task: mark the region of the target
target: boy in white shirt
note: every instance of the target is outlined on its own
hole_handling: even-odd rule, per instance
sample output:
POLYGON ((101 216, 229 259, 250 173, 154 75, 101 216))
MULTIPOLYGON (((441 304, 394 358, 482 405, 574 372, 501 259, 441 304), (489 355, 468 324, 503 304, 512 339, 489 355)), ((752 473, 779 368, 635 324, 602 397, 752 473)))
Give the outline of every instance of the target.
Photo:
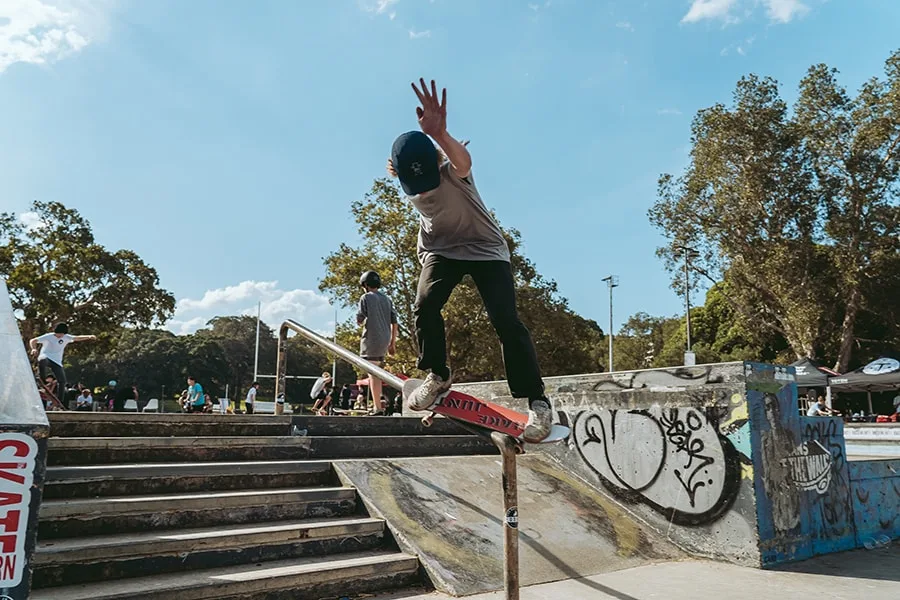
POLYGON ((253 414, 254 410, 254 406, 256 397, 259 387, 259 383, 256 381, 254 381, 249 389, 245 399, 245 408, 246 414, 253 414))
POLYGON ((48 333, 31 339, 29 343, 32 355, 37 355, 38 359, 39 376, 42 380, 46 379, 48 371, 52 372, 58 383, 57 390, 64 390, 66 385, 66 376, 63 366, 63 354, 66 346, 71 343, 83 341, 96 340, 97 336, 91 335, 76 336, 68 334, 68 324, 59 322, 55 327, 53 333, 48 333), (41 348, 38 354, 37 344, 41 344, 41 348))

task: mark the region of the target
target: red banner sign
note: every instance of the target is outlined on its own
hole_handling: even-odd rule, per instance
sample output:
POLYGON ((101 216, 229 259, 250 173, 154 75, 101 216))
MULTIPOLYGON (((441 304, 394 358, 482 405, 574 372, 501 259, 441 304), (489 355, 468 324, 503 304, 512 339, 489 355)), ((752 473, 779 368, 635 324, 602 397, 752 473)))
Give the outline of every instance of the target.
POLYGON ((35 440, 29 436, 21 433, 6 432, 0 434, 0 588, 13 588, 21 583, 26 564, 25 546, 26 534, 33 476, 38 449, 35 440))

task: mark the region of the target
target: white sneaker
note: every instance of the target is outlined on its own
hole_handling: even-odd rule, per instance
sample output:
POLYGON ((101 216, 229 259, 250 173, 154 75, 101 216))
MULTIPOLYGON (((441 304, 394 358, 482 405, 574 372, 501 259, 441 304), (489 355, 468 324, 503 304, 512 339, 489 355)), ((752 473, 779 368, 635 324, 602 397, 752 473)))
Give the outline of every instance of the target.
POLYGON ((452 376, 445 381, 444 379, 434 373, 429 373, 426 378, 423 384, 414 391, 409 397, 407 401, 407 405, 409 409, 417 411, 423 411, 427 410, 436 404, 440 396, 450 390, 452 381, 452 376))
POLYGON ((525 441, 531 443, 538 443, 548 436, 551 432, 553 415, 549 401, 545 398, 530 400, 529 417, 523 435, 525 441))

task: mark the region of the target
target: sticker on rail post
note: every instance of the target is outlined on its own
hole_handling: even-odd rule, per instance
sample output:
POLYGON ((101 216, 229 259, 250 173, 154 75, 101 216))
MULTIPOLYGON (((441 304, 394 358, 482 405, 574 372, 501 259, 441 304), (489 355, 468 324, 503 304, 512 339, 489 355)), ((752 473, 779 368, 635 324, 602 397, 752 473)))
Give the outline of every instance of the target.
POLYGON ((3 532, 0 536, 0 589, 16 588, 22 582, 25 566, 25 545, 34 469, 38 450, 36 441, 29 436, 14 432, 0 433, 0 528, 3 532))
POLYGON ((518 528, 518 512, 516 507, 513 507, 507 510, 505 519, 506 525, 512 528, 518 528))

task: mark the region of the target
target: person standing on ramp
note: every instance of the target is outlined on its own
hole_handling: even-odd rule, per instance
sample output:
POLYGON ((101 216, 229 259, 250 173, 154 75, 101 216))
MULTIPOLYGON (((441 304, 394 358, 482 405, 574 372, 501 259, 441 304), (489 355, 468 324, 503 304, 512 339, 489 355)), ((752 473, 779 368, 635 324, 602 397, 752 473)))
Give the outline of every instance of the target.
POLYGON ((399 179, 403 189, 420 214, 417 253, 422 265, 414 309, 415 329, 419 352, 417 367, 428 373, 424 383, 406 400, 410 410, 426 411, 451 387, 452 377, 447 361, 444 323, 441 312, 452 292, 466 274, 472 277, 500 340, 509 389, 513 397, 529 399, 529 416, 523 438, 533 444, 547 437, 552 427, 551 405, 546 397, 533 339, 517 313, 515 287, 508 245, 498 225, 486 207, 474 183, 471 155, 464 145, 447 133, 445 88, 439 103, 434 79, 429 93, 424 80, 420 78, 421 92, 413 82, 412 87, 422 105, 416 109, 420 131, 411 131, 396 137, 388 164, 388 172, 399 179))

